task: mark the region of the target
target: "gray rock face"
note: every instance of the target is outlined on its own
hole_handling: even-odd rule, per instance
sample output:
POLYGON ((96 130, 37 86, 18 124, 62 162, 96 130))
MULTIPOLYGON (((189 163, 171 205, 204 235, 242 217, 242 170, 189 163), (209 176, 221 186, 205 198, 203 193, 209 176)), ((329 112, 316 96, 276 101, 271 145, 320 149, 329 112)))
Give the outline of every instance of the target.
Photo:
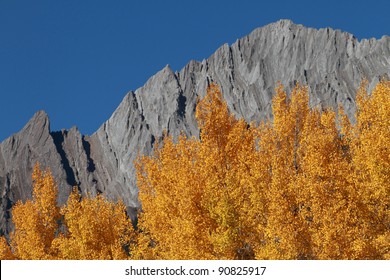
POLYGON ((38 111, 20 132, 10 137, 0 144, 0 183, 1 199, 0 220, 3 232, 8 233, 5 224, 9 217, 8 209, 20 199, 24 200, 31 197, 31 175, 33 166, 38 160, 43 167, 53 167, 52 172, 59 182, 59 202, 64 202, 69 192, 69 188, 66 183, 66 173, 64 168, 59 168, 61 164, 61 156, 51 135, 48 116, 42 111, 38 111))
POLYGON ((209 58, 201 62, 191 61, 180 72, 174 72, 167 66, 151 78, 143 87, 128 93, 111 117, 92 136, 84 136, 75 128, 58 132, 51 132, 47 115, 43 112, 38 112, 20 132, 10 137, 0 144, 0 188, 1 198, 0 221, 2 231, 7 233, 9 228, 6 223, 9 218, 9 209, 17 200, 31 198, 31 170, 37 160, 44 166, 50 167, 59 185, 60 193, 58 203, 64 203, 73 186, 77 186, 82 193, 103 193, 112 199, 122 199, 128 207, 128 212, 134 219, 135 211, 140 205, 137 199, 136 181, 133 163, 138 154, 149 154, 156 140, 161 138, 164 130, 176 137, 182 130, 185 134, 198 136, 198 130, 194 115, 197 98, 205 95, 207 85, 212 81, 219 83, 230 110, 238 117, 242 117, 249 121, 258 121, 271 116, 271 101, 276 84, 280 81, 289 91, 296 82, 309 85, 311 106, 336 107, 341 103, 352 120, 355 108, 355 93, 363 78, 367 78, 372 88, 383 77, 390 78, 390 37, 385 36, 378 40, 372 39, 359 41, 351 34, 327 28, 318 30, 297 25, 287 20, 283 20, 255 30, 247 36, 238 40, 230 46, 226 44, 221 47, 209 58))

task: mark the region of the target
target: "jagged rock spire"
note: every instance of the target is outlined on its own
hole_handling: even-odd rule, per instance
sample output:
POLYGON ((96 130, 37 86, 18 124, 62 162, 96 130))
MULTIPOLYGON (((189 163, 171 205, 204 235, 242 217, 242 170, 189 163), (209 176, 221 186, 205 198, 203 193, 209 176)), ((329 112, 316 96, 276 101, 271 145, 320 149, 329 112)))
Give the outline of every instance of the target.
POLYGON ((59 203, 64 203, 71 188, 75 185, 84 193, 103 193, 113 199, 121 198, 127 204, 130 215, 139 206, 133 161, 139 153, 150 153, 156 140, 160 138, 164 130, 176 136, 182 131, 188 135, 198 135, 198 130, 194 115, 195 107, 199 96, 204 96, 208 82, 213 81, 219 84, 230 109, 237 117, 243 117, 248 121, 258 121, 267 117, 271 118, 271 100, 276 84, 279 80, 290 90, 296 82, 309 85, 311 106, 336 107, 340 102, 352 120, 355 108, 355 93, 363 77, 367 78, 372 86, 382 77, 390 77, 390 37, 385 36, 378 40, 372 39, 359 41, 351 34, 330 28, 314 29, 295 24, 289 20, 282 20, 255 30, 231 45, 225 44, 207 59, 200 62, 191 60, 181 71, 175 72, 168 66, 149 79, 143 87, 128 93, 110 118, 91 136, 83 136, 76 128, 51 133, 47 115, 41 111, 36 113, 23 129, 0 144, 0 192, 1 196, 0 223, 1 229, 7 232, 6 221, 9 217, 8 209, 19 199, 27 199, 31 194, 31 173, 33 164, 37 161, 51 168, 60 188, 59 203))

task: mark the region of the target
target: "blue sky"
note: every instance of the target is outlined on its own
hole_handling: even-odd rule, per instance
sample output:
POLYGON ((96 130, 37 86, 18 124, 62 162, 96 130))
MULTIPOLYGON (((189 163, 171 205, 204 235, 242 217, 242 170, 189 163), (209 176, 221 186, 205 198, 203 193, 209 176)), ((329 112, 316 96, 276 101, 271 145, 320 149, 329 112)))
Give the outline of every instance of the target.
POLYGON ((52 131, 77 126, 83 134, 92 134, 114 111, 128 91, 137 89, 145 83, 147 79, 168 64, 175 70, 179 70, 192 59, 201 60, 209 57, 221 44, 234 42, 257 28, 281 19, 291 19, 296 23, 315 28, 330 27, 352 33, 360 39, 390 35, 389 0, 376 1, 291 1, 230 1, 194 0, 190 1, 92 0, 0 0, 0 141, 21 129, 37 110, 44 110, 49 114, 52 131))

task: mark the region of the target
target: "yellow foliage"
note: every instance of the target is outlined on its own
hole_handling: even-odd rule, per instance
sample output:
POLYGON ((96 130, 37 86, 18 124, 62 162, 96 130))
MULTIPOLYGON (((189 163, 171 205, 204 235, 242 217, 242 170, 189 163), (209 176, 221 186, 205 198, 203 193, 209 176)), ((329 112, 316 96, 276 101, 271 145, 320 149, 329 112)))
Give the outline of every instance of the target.
POLYGON ((354 169, 353 179, 357 187, 362 206, 366 208, 362 214, 366 223, 365 230, 360 233, 368 244, 365 249, 367 253, 373 258, 381 258, 384 254, 388 260, 390 249, 390 234, 389 230, 390 220, 390 117, 390 82, 383 81, 378 83, 370 95, 367 93, 367 82, 365 81, 358 92, 357 97, 358 110, 356 116, 357 122, 351 131, 352 136, 351 145, 352 165, 354 169))
POLYGON ((75 189, 70 196, 66 205, 60 210, 64 218, 64 222, 67 228, 66 232, 57 237, 52 246, 58 250, 58 258, 63 259, 124 259, 128 258, 126 253, 124 247, 129 245, 131 237, 131 224, 125 213, 125 205, 121 202, 115 203, 110 201, 99 195, 94 198, 87 197, 82 200, 76 189, 75 189))
POLYGON ((10 246, 9 246, 5 237, 6 236, 1 236, 0 239, 0 260, 11 260, 15 259, 15 257, 11 250, 10 246))
POLYGON ((258 125, 235 119, 230 113, 217 85, 212 84, 196 108, 196 117, 200 130, 200 139, 179 136, 176 142, 171 136, 165 135, 163 142, 156 144, 153 156, 140 156, 135 163, 142 210, 135 232, 125 212, 125 204, 110 202, 102 196, 81 198, 75 189, 61 210, 56 204, 57 188, 50 171, 43 172, 36 164, 33 174, 34 187, 32 200, 17 203, 11 212, 15 228, 9 242, 2 236, 0 240, 0 259, 265 259, 390 259, 390 82, 381 81, 369 95, 367 92, 367 82, 363 82, 357 94, 356 123, 350 122, 340 107, 339 120, 333 110, 309 109, 308 88, 297 85, 289 96, 280 84, 272 101, 273 121, 267 121, 258 125))
POLYGON ((242 120, 237 120, 230 114, 217 85, 211 85, 205 97, 197 106, 196 115, 200 130, 200 139, 188 139, 182 135, 175 143, 169 136, 156 148, 153 156, 141 156, 136 164, 138 183, 143 210, 140 216, 137 258, 170 259, 240 259, 247 258, 270 259, 389 259, 389 179, 390 88, 388 82, 381 82, 369 97, 363 86, 358 95, 356 125, 349 122, 340 109, 341 123, 337 122, 336 114, 331 110, 320 111, 309 108, 307 88, 297 85, 289 97, 280 84, 277 88, 273 101, 273 122, 249 125, 242 120))
POLYGON ((227 107, 217 86, 213 84, 208 90, 208 95, 197 105, 196 116, 199 124, 201 141, 180 136, 176 144, 171 137, 166 137, 161 149, 156 149, 153 157, 142 156, 136 164, 138 183, 143 210, 139 222, 139 226, 144 235, 142 248, 149 248, 148 257, 162 259, 223 259, 244 258, 246 254, 251 254, 245 241, 244 217, 240 216, 239 210, 240 206, 244 201, 241 196, 245 194, 236 188, 237 183, 244 189, 247 183, 254 184, 250 179, 242 175, 247 169, 245 155, 252 156, 255 149, 255 145, 253 133, 243 121, 238 121, 229 114, 227 107))
POLYGON ((130 243, 133 236, 133 229, 130 221, 126 215, 124 204, 111 202, 100 196, 93 198, 87 197, 82 200, 75 189, 71 194, 66 205, 60 209, 56 204, 57 186, 49 170, 43 172, 36 163, 32 176, 33 180, 33 195, 32 200, 28 200, 24 203, 18 201, 12 210, 12 218, 15 228, 14 232, 10 235, 10 246, 3 235, 0 241, 0 259, 123 259, 127 259, 129 255, 126 250, 130 247, 130 243))
POLYGON ((33 182, 33 191, 32 200, 28 200, 24 203, 18 201, 12 210, 12 219, 16 230, 11 235, 11 241, 10 243, 16 258, 21 259, 49 259, 53 258, 53 253, 51 249, 51 244, 55 237, 55 234, 58 226, 59 210, 56 203, 57 191, 57 186, 49 170, 45 171, 41 170, 39 164, 35 164, 32 176, 33 182))

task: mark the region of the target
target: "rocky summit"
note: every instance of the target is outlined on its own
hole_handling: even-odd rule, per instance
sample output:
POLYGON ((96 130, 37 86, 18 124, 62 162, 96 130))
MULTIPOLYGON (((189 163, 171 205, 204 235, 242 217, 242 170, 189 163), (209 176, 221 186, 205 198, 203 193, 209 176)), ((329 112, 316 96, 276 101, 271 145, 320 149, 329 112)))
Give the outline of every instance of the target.
POLYGON ((255 30, 231 45, 225 44, 207 59, 201 61, 191 61, 177 73, 167 66, 148 80, 144 86, 128 93, 110 118, 91 136, 82 135, 75 126, 69 130, 51 131, 49 119, 44 111, 37 112, 21 131, 11 136, 0 144, 0 188, 1 200, 0 219, 1 233, 8 234, 12 226, 9 222, 11 206, 19 200, 23 201, 31 197, 32 191, 31 173, 35 163, 40 162, 42 167, 50 167, 59 187, 58 204, 64 204, 74 185, 83 193, 102 193, 112 199, 122 198, 128 208, 128 212, 133 219, 140 204, 138 200, 135 174, 133 162, 139 154, 149 154, 157 140, 161 138, 165 130, 176 137, 182 130, 187 136, 199 134, 194 115, 197 99, 205 95, 207 85, 212 81, 219 84, 230 109, 238 117, 242 117, 249 121, 258 121, 271 117, 271 101, 275 87, 279 81, 289 90, 298 82, 309 86, 311 106, 332 107, 337 110, 337 105, 342 103, 350 119, 354 118, 356 91, 364 77, 372 88, 381 78, 388 79, 390 75, 390 37, 385 36, 380 39, 369 39, 357 40, 352 34, 328 28, 318 30, 295 24, 288 20, 282 20, 255 30))

